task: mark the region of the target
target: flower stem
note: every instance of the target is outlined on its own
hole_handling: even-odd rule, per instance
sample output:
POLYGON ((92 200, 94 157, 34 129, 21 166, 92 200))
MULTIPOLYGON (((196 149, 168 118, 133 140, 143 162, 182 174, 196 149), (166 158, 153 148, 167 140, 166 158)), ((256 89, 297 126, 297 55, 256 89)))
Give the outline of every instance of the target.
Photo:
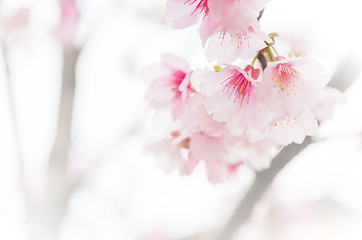
POLYGON ((279 55, 279 54, 275 47, 274 48, 273 44, 269 44, 269 45, 273 50, 278 57, 279 55))
POLYGON ((259 50, 253 59, 250 65, 253 66, 254 65, 256 60, 258 57, 260 51, 259 50))

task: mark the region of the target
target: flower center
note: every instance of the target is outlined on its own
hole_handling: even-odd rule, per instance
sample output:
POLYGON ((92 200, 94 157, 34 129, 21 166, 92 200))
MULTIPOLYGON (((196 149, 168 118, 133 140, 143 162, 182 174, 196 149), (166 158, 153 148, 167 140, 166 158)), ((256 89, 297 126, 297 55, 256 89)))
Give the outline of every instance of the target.
POLYGON ((273 79, 276 83, 277 84, 273 86, 275 87, 279 87, 280 90, 284 91, 286 90, 293 91, 293 87, 295 87, 295 79, 297 76, 297 72, 293 67, 292 63, 279 63, 273 70, 273 79))
POLYGON ((246 104, 249 104, 252 92, 254 88, 254 87, 250 81, 245 78, 244 74, 237 71, 236 72, 236 73, 223 81, 220 85, 224 85, 223 92, 229 93, 228 99, 233 99, 233 102, 236 103, 238 102, 241 106, 243 102, 246 102, 246 104))
POLYGON ((177 89, 178 87, 182 82, 184 79, 186 75, 186 73, 180 70, 176 70, 178 71, 174 71, 173 74, 173 85, 177 86, 177 89))
POLYGON ((220 45, 223 45, 225 38, 226 37, 231 44, 235 44, 236 46, 236 48, 240 48, 243 44, 247 44, 248 47, 250 47, 250 42, 251 34, 249 30, 243 31, 245 32, 231 34, 227 33, 227 30, 225 29, 221 31, 219 37, 220 41, 220 45))
POLYGON ((209 13, 208 0, 200 0, 202 1, 194 0, 186 0, 184 4, 188 4, 192 5, 196 4, 196 6, 192 13, 191 14, 192 16, 195 12, 204 13, 204 15, 203 19, 205 19, 205 18, 208 14, 209 13))

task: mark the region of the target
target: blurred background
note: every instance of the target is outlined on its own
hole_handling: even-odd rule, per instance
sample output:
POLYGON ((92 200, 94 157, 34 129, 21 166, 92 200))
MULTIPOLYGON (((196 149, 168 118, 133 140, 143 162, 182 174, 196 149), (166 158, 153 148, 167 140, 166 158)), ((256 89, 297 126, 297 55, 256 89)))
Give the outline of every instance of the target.
MULTIPOLYGON (((63 240, 141 240, 206 239, 224 225, 252 182, 255 173, 242 167, 238 174, 216 185, 207 181, 205 166, 199 165, 191 176, 183 177, 177 172, 165 173, 157 166, 155 157, 145 151, 145 146, 162 135, 162 129, 157 128, 157 122, 143 97, 148 85, 139 77, 142 68, 160 59, 159 55, 164 52, 172 52, 189 60, 192 69, 213 65, 206 61, 196 27, 174 31, 164 17, 165 0, 4 0, 0 0, 0 35, 1 46, 0 69, 0 239, 26 240, 30 239, 63 240)), ((345 94, 345 103, 336 107, 332 118, 322 124, 313 144, 296 157, 277 177, 262 200, 258 203, 251 217, 239 230, 234 239, 362 239, 362 88, 362 79, 357 73, 361 67, 361 10, 358 1, 273 0, 267 5, 260 25, 266 33, 279 32, 277 47, 285 55, 291 47, 317 60, 332 74, 339 68, 347 77, 350 73, 355 80, 345 94)), ((344 74, 339 78, 343 85, 344 74)))

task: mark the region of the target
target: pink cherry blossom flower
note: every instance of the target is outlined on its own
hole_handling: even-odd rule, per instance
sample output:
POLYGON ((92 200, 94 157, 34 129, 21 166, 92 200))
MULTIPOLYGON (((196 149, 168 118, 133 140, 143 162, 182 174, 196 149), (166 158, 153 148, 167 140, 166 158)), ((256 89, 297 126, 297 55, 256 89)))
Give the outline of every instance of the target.
POLYGON ((274 62, 270 62, 264 72, 263 78, 260 87, 260 92, 263 97, 267 99, 268 105, 270 111, 276 111, 281 116, 285 114, 291 116, 297 114, 302 113, 306 110, 312 111, 316 106, 318 102, 318 91, 331 79, 322 66, 316 62, 305 58, 298 57, 290 60, 283 57, 276 57, 274 62))
POLYGON ((221 28, 227 30, 232 33, 238 33, 246 31, 250 26, 256 23, 260 12, 264 7, 267 1, 249 0, 209 0, 208 3, 210 14, 209 14, 213 21, 219 23, 221 28))
MULTIPOLYGON (((211 61, 217 60, 218 64, 228 64, 233 62, 238 58, 247 59, 255 56, 258 51, 266 47, 265 42, 270 42, 271 40, 265 33, 261 31, 258 22, 250 26, 245 30, 241 32, 231 32, 225 28, 219 31, 210 31, 209 36, 206 33, 203 35, 204 39, 203 39, 206 46, 206 51, 205 53, 208 60, 211 61)), ((207 32, 207 30, 201 28, 202 32, 207 32)))
POLYGON ((259 171, 269 168, 271 162, 274 154, 281 146, 273 139, 269 137, 264 138, 255 142, 251 142, 247 136, 241 136, 234 139, 238 142, 233 146, 233 151, 235 155, 240 157, 245 164, 254 170, 259 171))
POLYGON ((185 138, 181 140, 176 138, 179 136, 179 132, 176 131, 171 134, 171 136, 149 145, 147 148, 148 151, 157 154, 157 162, 160 167, 166 171, 171 171, 178 167, 180 173, 184 175, 185 174, 189 176, 199 161, 193 158, 189 151, 190 140, 189 138, 185 138))
POLYGON ((315 117, 311 111, 306 109, 305 111, 299 114, 285 114, 281 116, 274 113, 274 117, 269 117, 265 122, 267 123, 265 128, 261 131, 252 131, 249 137, 253 142, 263 139, 268 138, 275 140, 278 144, 286 146, 293 142, 298 143, 298 144, 302 143, 307 135, 310 136, 314 135, 316 132, 318 127, 318 123, 315 117))
POLYGON ((236 173, 238 169, 242 164, 242 162, 234 163, 229 163, 225 161, 219 160, 209 160, 205 161, 208 178, 209 181, 214 184, 222 181, 226 180, 226 178, 232 175, 236 174, 236 173))
POLYGON ((75 45, 75 35, 78 27, 79 19, 79 13, 76 4, 75 0, 59 0, 60 11, 61 13, 60 20, 58 26, 56 30, 56 34, 65 48, 73 48, 75 45))
POLYGON ((166 16, 172 23, 172 27, 177 29, 178 28, 183 28, 188 27, 197 23, 200 18, 205 19, 209 12, 208 0, 168 0, 166 4, 166 16))
POLYGON ((229 127, 239 129, 243 131, 250 128, 258 128, 258 125, 262 124, 264 118, 267 113, 263 105, 258 96, 258 87, 259 83, 257 80, 260 73, 260 69, 255 69, 249 65, 243 69, 230 65, 223 68, 218 72, 205 71, 203 74, 199 74, 192 80, 200 84, 200 92, 206 95, 205 105, 208 112, 217 121, 227 123, 229 127))
POLYGON ((239 57, 247 59, 266 46, 265 41, 270 43, 271 39, 267 35, 260 30, 259 24, 257 18, 267 1, 231 0, 169 0, 166 5, 166 12, 168 17, 172 22, 173 28, 184 28, 196 24, 202 17, 202 23, 199 32, 204 46, 208 45, 206 55, 209 61, 217 59, 219 63, 231 63, 239 57))
POLYGON ((30 11, 27 7, 22 7, 17 10, 14 14, 6 18, 4 18, 0 19, 0 26, 2 31, 1 33, 0 40, 1 42, 6 41, 7 38, 13 33, 20 30, 24 29, 29 22, 30 18, 30 11))
POLYGON ((332 116, 334 108, 336 104, 340 104, 345 102, 345 98, 343 92, 337 89, 327 86, 323 87, 325 88, 320 89, 319 93, 320 97, 317 106, 313 111, 313 113, 318 121, 320 122, 324 121, 328 119, 332 116))
POLYGON ((197 125, 200 131, 206 132, 210 135, 217 137, 226 136, 230 136, 230 132, 225 123, 219 122, 214 120, 210 114, 206 111, 205 104, 206 96, 200 93, 195 93, 189 100, 185 107, 184 112, 182 115, 182 126, 185 128, 192 125, 197 125))
POLYGON ((162 61, 154 64, 145 69, 143 73, 143 77, 150 82, 150 86, 146 94, 146 99, 149 100, 151 106, 157 109, 170 108, 172 112, 173 118, 175 120, 182 114, 184 106, 188 100, 190 96, 194 91, 190 84, 190 77, 192 73, 187 62, 184 60, 173 54, 161 54, 162 61))
POLYGON ((307 110, 301 114, 296 115, 292 115, 286 116, 282 118, 277 122, 273 125, 275 126, 271 128, 271 136, 279 143, 283 145, 287 145, 293 142, 300 144, 302 143, 307 135, 310 136, 314 135, 316 132, 318 127, 318 123, 315 118, 312 112, 307 110))

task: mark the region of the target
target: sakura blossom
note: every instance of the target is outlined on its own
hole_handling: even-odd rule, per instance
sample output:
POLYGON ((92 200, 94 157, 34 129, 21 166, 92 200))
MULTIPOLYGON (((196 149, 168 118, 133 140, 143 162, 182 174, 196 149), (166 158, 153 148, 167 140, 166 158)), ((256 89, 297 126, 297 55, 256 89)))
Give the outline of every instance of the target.
POLYGON ((337 90, 325 86, 331 77, 317 61, 304 57, 288 58, 279 54, 276 48, 276 39, 279 35, 273 32, 268 35, 262 31, 258 20, 261 12, 269 1, 265 0, 255 1, 250 0, 230 1, 204 0, 200 1, 168 0, 166 6, 167 14, 174 28, 184 28, 201 22, 199 32, 205 51, 206 59, 210 62, 216 61, 217 66, 191 70, 185 60, 172 54, 162 54, 162 61, 147 68, 144 75, 150 84, 146 96, 151 106, 157 109, 171 109, 173 121, 178 123, 165 139, 159 141, 154 151, 158 154, 169 156, 166 166, 177 167, 182 174, 190 174, 199 163, 205 163, 208 180, 214 183, 224 180, 238 172, 239 167, 247 167, 255 171, 260 171, 269 168, 273 158, 280 149, 292 143, 301 144, 307 136, 312 136, 317 133, 319 122, 329 117, 335 103, 340 103, 341 97, 337 90))
POLYGON ((345 103, 345 97, 341 91, 337 89, 327 86, 323 87, 325 88, 320 89, 319 94, 320 97, 316 107, 313 111, 313 113, 318 121, 321 122, 326 120, 332 117, 334 108, 337 104, 345 103))
POLYGON ((0 20, 1 33, 0 38, 1 42, 5 42, 8 37, 13 33, 19 30, 24 29, 29 22, 30 18, 30 12, 28 8, 26 7, 22 7, 17 10, 13 15, 6 17, 2 17, 1 22, 0 20))
POLYGON ((249 58, 258 51, 265 47, 265 42, 270 42, 270 38, 261 30, 257 19, 260 12, 268 1, 227 1, 203 0, 201 1, 169 0, 166 5, 166 14, 172 23, 173 28, 183 28, 196 24, 202 17, 202 21, 199 32, 203 44, 207 49, 205 53, 209 61, 217 60, 220 63, 230 63, 239 58, 249 58))
POLYGON ((183 28, 188 27, 197 23, 200 18, 205 19, 209 13, 208 0, 168 0, 166 4, 166 15, 172 23, 172 27, 177 28, 183 28))
POLYGON ((161 54, 161 61, 150 66, 143 71, 143 78, 151 82, 151 84, 146 94, 146 98, 150 101, 151 106, 155 107, 156 109, 171 108, 173 118, 176 119, 180 116, 183 110, 183 106, 185 105, 193 91, 190 84, 190 77, 192 73, 187 62, 173 54, 161 54))
POLYGON ((60 18, 59 23, 56 30, 55 29, 55 33, 65 47, 69 49, 69 48, 73 48, 75 45, 75 36, 77 29, 79 21, 79 14, 77 9, 76 2, 75 0, 59 0, 60 10, 60 18))
POLYGON ((306 109, 311 110, 315 108, 318 102, 319 97, 318 96, 319 89, 325 86, 330 79, 330 77, 320 64, 308 59, 299 57, 292 59, 287 59, 284 57, 276 57, 273 62, 269 62, 267 67, 264 72, 262 83, 260 87, 261 94, 266 99, 268 99, 268 104, 269 108, 276 111, 280 114, 298 114, 304 112, 306 109))
POLYGON ((270 41, 270 38, 259 29, 258 23, 253 26, 249 26, 245 31, 233 33, 229 31, 222 29, 220 33, 216 33, 210 36, 208 42, 206 39, 205 42, 207 42, 206 47, 205 53, 206 57, 210 62, 216 60, 220 64, 228 64, 234 62, 238 58, 246 59, 251 58, 260 50, 266 47, 265 41, 266 42, 270 41))
POLYGON ((249 65, 242 69, 236 66, 229 65, 223 68, 218 72, 206 71, 200 78, 192 81, 199 81, 200 87, 200 92, 206 95, 205 106, 209 114, 212 114, 212 118, 217 121, 227 123, 230 127, 237 128, 243 131, 249 128, 258 128, 267 113, 258 95, 258 87, 259 83, 257 80, 260 74, 260 69, 256 69, 249 65))
POLYGON ((256 131, 251 132, 250 137, 251 141, 256 141, 267 138, 271 138, 279 144, 283 146, 289 145, 294 142, 299 144, 302 143, 306 136, 311 136, 315 134, 318 127, 318 123, 315 117, 311 111, 307 110, 299 114, 287 114, 280 116, 274 114, 274 118, 270 118, 267 122, 266 128, 260 132, 256 131))

